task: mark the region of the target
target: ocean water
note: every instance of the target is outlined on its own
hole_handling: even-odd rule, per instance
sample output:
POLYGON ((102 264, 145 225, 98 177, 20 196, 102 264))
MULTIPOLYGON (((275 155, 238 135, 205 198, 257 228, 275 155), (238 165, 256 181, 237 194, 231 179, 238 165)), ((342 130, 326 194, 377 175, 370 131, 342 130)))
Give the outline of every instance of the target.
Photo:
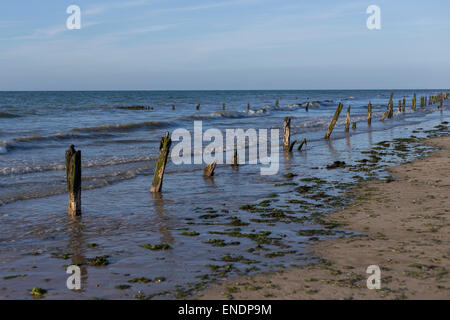
MULTIPOLYGON (((303 178, 319 178, 329 182, 324 188, 335 197, 344 196, 349 186, 364 178, 364 174, 340 170, 327 170, 326 165, 338 160, 355 165, 361 158, 361 151, 368 150, 381 141, 404 137, 426 135, 418 131, 430 129, 449 119, 449 106, 440 111, 436 105, 410 110, 413 94, 430 96, 446 90, 394 90, 394 106, 396 111, 398 100, 406 96, 406 113, 395 112, 393 119, 379 121, 386 108, 391 90, 348 91, 150 91, 76 92, 0 92, 0 277, 21 275, 10 280, 0 279, 0 298, 28 297, 28 290, 33 287, 48 288, 49 298, 130 298, 149 295, 170 298, 206 279, 227 277, 312 262, 315 258, 309 253, 310 237, 298 235, 299 229, 322 228, 308 218, 315 213, 328 211, 318 198, 314 206, 295 207, 293 200, 304 201, 302 194, 294 191, 303 178), (202 178, 203 165, 174 165, 169 158, 161 196, 153 196, 149 193, 155 162, 159 152, 159 140, 166 133, 182 127, 192 131, 194 121, 203 121, 203 130, 214 128, 221 130, 238 128, 282 129, 283 117, 291 117, 291 140, 307 138, 308 143, 304 152, 280 153, 280 172, 273 176, 260 176, 260 165, 242 165, 237 169, 225 164, 217 167, 214 179, 202 178), (82 152, 83 188, 82 197, 83 215, 81 219, 70 219, 66 214, 67 200, 64 161, 65 150, 73 143, 82 152), (258 221, 261 215, 240 207, 270 199, 269 208, 287 210, 293 219, 278 221, 258 221), (83 265, 83 288, 79 293, 67 290, 65 266, 73 263, 83 265), (339 101, 345 105, 330 142, 322 139, 339 101), (246 234, 270 234, 272 238, 262 251, 254 249, 260 242, 251 237, 230 235, 233 230, 246 234), (134 277, 165 277, 164 281, 133 284, 126 290, 114 289, 116 285, 125 284, 134 277), (87 259, 107 254, 110 265, 104 267, 86 266, 87 259), (357 129, 344 133, 345 111, 351 104, 351 120, 357 122, 357 129), (146 244, 167 243, 172 250, 152 251, 139 246, 146 244), (370 100, 373 106, 372 127, 367 126, 367 105, 370 100), (213 266, 231 265, 232 269, 218 275, 213 266), (207 241, 213 239, 226 240, 227 246, 213 246, 207 241), (284 176, 293 172, 296 177, 288 182, 284 176), (284 252, 272 256, 265 252, 284 252)), ((407 154, 400 158, 393 156, 382 160, 386 166, 411 160, 416 154, 407 154)), ((344 231, 332 234, 320 234, 319 239, 352 234, 344 231)))

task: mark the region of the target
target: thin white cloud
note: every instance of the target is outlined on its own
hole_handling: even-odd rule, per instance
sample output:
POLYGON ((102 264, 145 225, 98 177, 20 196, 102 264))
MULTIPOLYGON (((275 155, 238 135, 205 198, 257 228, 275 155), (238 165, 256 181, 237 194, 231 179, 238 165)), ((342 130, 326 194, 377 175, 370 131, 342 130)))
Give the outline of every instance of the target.
MULTIPOLYGON (((33 33, 27 35, 7 37, 3 38, 0 38, 0 40, 29 40, 46 39, 54 37, 68 31, 67 27, 63 24, 64 25, 60 25, 43 28, 36 29, 33 33)), ((82 23, 82 28, 87 28, 96 25, 100 24, 100 22, 89 22, 87 23, 82 23)))
POLYGON ((83 14, 88 16, 91 15, 97 15, 109 10, 114 9, 120 9, 132 7, 137 7, 146 5, 150 2, 147 0, 138 0, 134 1, 131 1, 119 3, 120 2, 112 3, 95 5, 90 7, 82 12, 83 14))
POLYGON ((215 2, 196 5, 183 7, 170 8, 153 10, 152 13, 174 12, 191 11, 197 11, 210 9, 228 6, 238 5, 249 4, 247 3, 257 2, 257 0, 231 0, 229 1, 215 2))

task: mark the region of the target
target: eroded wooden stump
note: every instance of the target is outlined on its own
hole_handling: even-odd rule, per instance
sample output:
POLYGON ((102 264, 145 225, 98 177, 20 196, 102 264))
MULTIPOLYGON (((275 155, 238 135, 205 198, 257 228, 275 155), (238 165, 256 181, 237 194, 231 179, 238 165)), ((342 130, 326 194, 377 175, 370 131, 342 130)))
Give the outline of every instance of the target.
POLYGON ((285 117, 284 119, 283 130, 284 128, 283 144, 284 150, 286 150, 288 151, 290 147, 290 126, 291 120, 289 117, 285 117))
POLYGON ((329 139, 334 128, 336 124, 339 117, 340 113, 341 112, 343 108, 343 104, 341 103, 340 102, 336 110, 332 120, 330 124, 327 132, 325 136, 325 139, 329 139))
POLYGON ((165 137, 161 137, 160 148, 160 154, 156 163, 152 185, 150 191, 152 193, 161 192, 162 188, 164 172, 165 169, 170 148, 172 142, 169 136, 169 132, 166 132, 165 137))
POLYGON ((210 177, 214 176, 214 173, 217 163, 215 160, 213 163, 207 165, 204 170, 203 173, 204 176, 206 177, 210 177))
POLYGON ((71 145, 69 149, 65 152, 66 164, 66 177, 68 189, 69 196, 68 205, 68 214, 71 216, 81 216, 81 151, 76 151, 74 145, 71 145))

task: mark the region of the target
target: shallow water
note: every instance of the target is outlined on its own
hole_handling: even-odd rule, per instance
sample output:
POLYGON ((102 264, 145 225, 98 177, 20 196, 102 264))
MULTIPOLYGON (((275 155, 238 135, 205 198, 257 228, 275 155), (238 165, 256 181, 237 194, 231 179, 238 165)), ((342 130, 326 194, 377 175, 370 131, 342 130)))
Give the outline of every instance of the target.
MULTIPOLYGON (((413 135, 420 137, 426 136, 425 131, 449 119, 449 106, 440 112, 435 105, 409 110, 413 91, 395 91, 394 102, 405 95, 407 99, 407 111, 383 122, 378 121, 386 107, 391 91, 233 91, 127 92, 0 92, 0 277, 22 275, 12 279, 0 279, 0 298, 28 298, 30 288, 41 287, 48 290, 47 298, 120 298, 145 297, 169 291, 154 298, 184 297, 186 291, 207 280, 215 279, 313 262, 315 258, 308 252, 308 245, 319 239, 352 235, 338 228, 314 236, 298 234, 299 230, 324 229, 314 217, 345 204, 349 200, 345 193, 349 186, 368 177, 383 176, 385 166, 401 163, 426 154, 431 148, 418 147, 403 153, 387 152, 371 173, 348 169, 326 170, 326 165, 338 160, 357 167, 366 152, 382 141, 413 135), (164 133, 181 127, 192 131, 194 120, 203 120, 203 130, 210 128, 281 128, 285 115, 292 118, 292 140, 307 138, 308 142, 305 152, 281 153, 280 172, 273 176, 260 176, 260 165, 242 165, 236 170, 227 165, 218 165, 214 179, 202 178, 203 165, 175 165, 169 161, 164 181, 163 193, 159 198, 149 193, 155 160, 158 154, 159 140, 164 133), (65 190, 64 152, 71 143, 83 152, 83 217, 72 221, 66 214, 67 197, 65 190), (83 276, 81 293, 67 290, 65 265, 82 264, 83 276), (338 102, 345 105, 331 141, 326 142, 323 137, 338 102), (346 134, 343 129, 346 107, 351 104, 352 121, 357 121, 357 129, 346 134), (109 265, 104 267, 86 266, 87 258, 108 255, 109 265), (294 190, 303 185, 312 186, 315 193, 324 192, 332 198, 320 197, 311 200, 310 193, 299 193, 294 190), (147 243, 152 245, 162 243, 171 245, 172 250, 154 251, 139 247, 147 243), (136 284, 127 282, 136 277, 156 278, 165 277, 164 281, 136 284), (374 105, 372 127, 368 128, 366 118, 368 101, 374 105), (264 202, 258 211, 239 209, 244 205, 264 202), (205 242, 216 239, 225 240, 227 245, 219 247, 205 242), (316 184, 300 180, 309 177, 320 178, 324 183, 316 184), (131 285, 129 289, 119 290, 114 287, 123 284, 131 285), (288 173, 298 174, 291 179, 283 176, 288 173), (152 106, 148 108, 126 108, 131 106, 152 106), (304 104, 312 102, 307 112, 304 104), (279 106, 274 105, 279 98, 279 106)), ((419 102, 421 95, 431 95, 439 90, 416 91, 419 102)))

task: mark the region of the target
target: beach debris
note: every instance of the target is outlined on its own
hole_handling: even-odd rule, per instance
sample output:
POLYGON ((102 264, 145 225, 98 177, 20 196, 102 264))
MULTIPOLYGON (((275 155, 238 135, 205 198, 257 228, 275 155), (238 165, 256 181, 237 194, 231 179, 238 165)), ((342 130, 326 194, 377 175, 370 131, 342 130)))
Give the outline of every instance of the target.
POLYGON ((333 162, 333 163, 326 166, 326 169, 330 170, 331 169, 344 168, 346 167, 346 163, 343 161, 337 161, 333 162))
POLYGON ((325 136, 325 139, 329 139, 339 117, 340 113, 341 112, 343 108, 343 104, 341 103, 340 102, 336 110, 332 120, 330 124, 327 132, 325 136))
POLYGON ((351 106, 349 105, 347 109, 346 120, 345 128, 345 132, 349 132, 350 122, 350 112, 351 106))
POLYGON ((71 145, 69 149, 65 152, 66 164, 66 177, 68 189, 69 196, 68 205, 68 214, 71 216, 81 216, 81 151, 76 151, 74 145, 71 145))
POLYGON ((283 145, 285 151, 288 151, 290 147, 290 126, 291 120, 289 117, 285 117, 283 126, 284 130, 283 145))
POLYGON ((371 125, 372 113, 372 107, 371 102, 369 102, 368 107, 368 123, 369 127, 371 125))
POLYGON ((172 141, 169 136, 169 132, 166 132, 165 137, 161 137, 160 148, 160 154, 156 163, 155 171, 154 172, 154 176, 150 192, 154 193, 161 192, 162 188, 163 178, 169 152, 172 141))
POLYGON ((217 164, 217 161, 215 161, 212 163, 207 165, 204 170, 203 173, 203 175, 207 177, 211 177, 214 176, 214 172, 217 164))
POLYGON ((306 138, 304 138, 299 145, 297 149, 299 151, 301 151, 303 146, 303 145, 307 145, 307 141, 306 138))

